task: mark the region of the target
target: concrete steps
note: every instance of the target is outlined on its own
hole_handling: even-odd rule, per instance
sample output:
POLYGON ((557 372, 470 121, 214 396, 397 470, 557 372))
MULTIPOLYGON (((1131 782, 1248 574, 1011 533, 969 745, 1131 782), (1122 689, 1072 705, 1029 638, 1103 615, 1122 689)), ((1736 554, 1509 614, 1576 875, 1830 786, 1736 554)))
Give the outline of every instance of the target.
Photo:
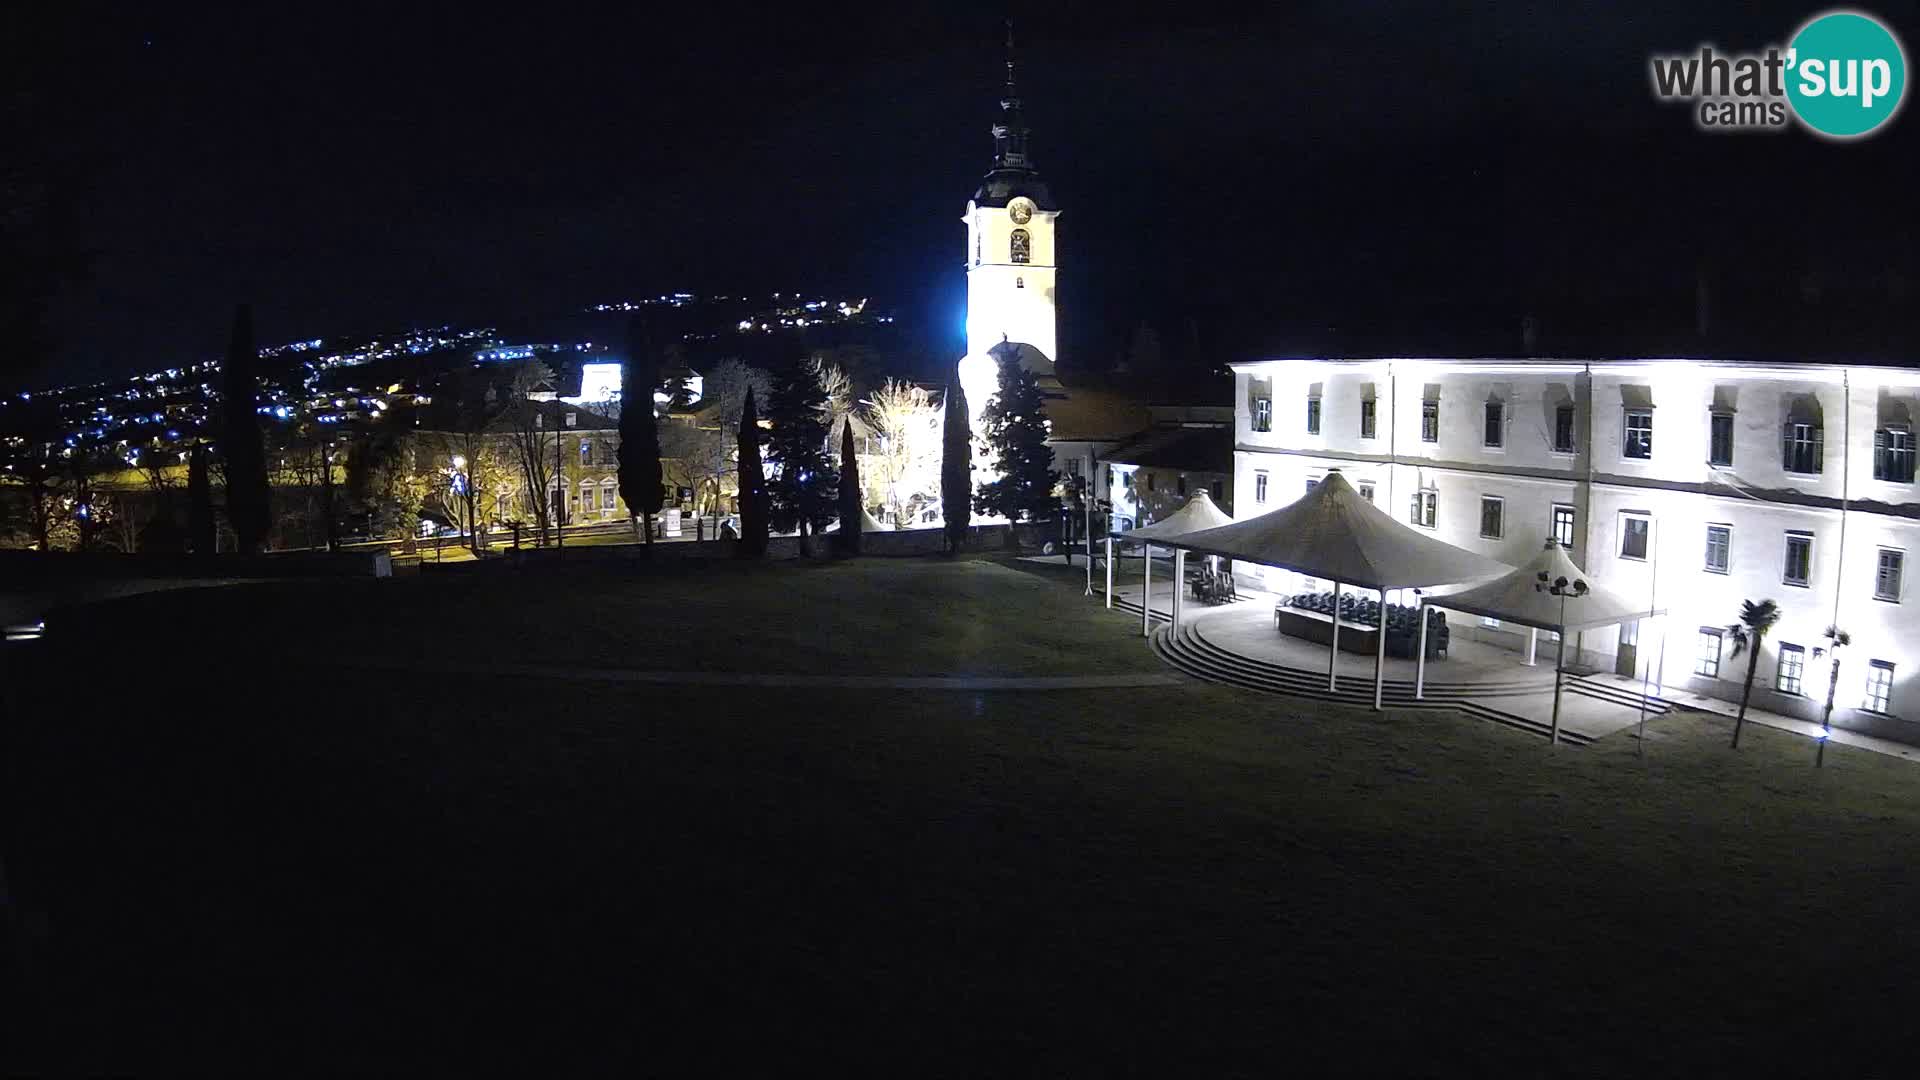
MULTIPOLYGON (((1611 682, 1592 680, 1582 676, 1568 676, 1564 688, 1566 693, 1573 693, 1636 710, 1640 708, 1641 696, 1637 690, 1629 690, 1611 682)), ((1646 709, 1649 716, 1665 715, 1675 707, 1674 703, 1649 693, 1646 698, 1646 709)))
MULTIPOLYGON (((1158 627, 1149 639, 1151 648, 1165 663, 1199 679, 1251 690, 1363 707, 1372 705, 1371 664, 1362 661, 1366 675, 1341 676, 1330 691, 1325 675, 1252 661, 1207 641, 1189 622, 1176 633, 1166 626, 1158 627)), ((1449 709, 1541 737, 1550 735, 1549 725, 1487 706, 1476 699, 1490 696, 1484 688, 1470 685, 1429 685, 1424 698, 1415 700, 1411 683, 1389 680, 1383 686, 1382 706, 1400 709, 1449 709)), ((1561 741, 1578 746, 1591 744, 1591 738, 1562 729, 1561 741)), ((1507 684, 1501 688, 1507 693, 1539 693, 1538 685, 1507 684)))

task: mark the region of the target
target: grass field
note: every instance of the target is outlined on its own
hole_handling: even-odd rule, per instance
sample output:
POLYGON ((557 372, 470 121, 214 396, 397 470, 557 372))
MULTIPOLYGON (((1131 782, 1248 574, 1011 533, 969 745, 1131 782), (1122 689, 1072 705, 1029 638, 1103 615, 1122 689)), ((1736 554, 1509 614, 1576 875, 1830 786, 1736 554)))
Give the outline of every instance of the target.
POLYGON ((1087 692, 747 691, 328 667, 327 656, 477 657, 571 666, 860 674, 1061 674, 1152 669, 1132 619, 1102 611, 1060 577, 987 562, 869 561, 838 565, 569 568, 338 586, 261 586, 122 601, 9 671, 7 865, 31 926, 23 1003, 39 1064, 148 1071, 206 1065, 317 1069, 832 1067, 914 1075, 1272 1074, 1286 1072, 1681 1074, 1903 1068, 1920 905, 1920 769, 1836 746, 1819 772, 1805 740, 1751 727, 1735 755, 1725 723, 1678 715, 1654 719, 1646 760, 1622 737, 1576 751, 1443 713, 1371 715, 1203 685, 1087 692), (100 655, 131 623, 140 663, 100 655))

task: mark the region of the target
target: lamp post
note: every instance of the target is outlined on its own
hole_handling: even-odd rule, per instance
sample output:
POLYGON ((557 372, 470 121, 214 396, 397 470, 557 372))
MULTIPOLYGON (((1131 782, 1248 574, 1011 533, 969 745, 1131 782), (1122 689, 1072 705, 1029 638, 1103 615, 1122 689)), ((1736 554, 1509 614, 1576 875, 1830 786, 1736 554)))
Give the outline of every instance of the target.
POLYGON ((1568 599, 1584 597, 1589 592, 1589 584, 1582 579, 1570 580, 1564 576, 1552 578, 1544 571, 1539 571, 1534 587, 1536 591, 1545 591, 1560 598, 1560 615, 1556 646, 1556 673, 1550 737, 1552 745, 1557 746, 1560 726, 1560 711, 1562 694, 1566 625, 1566 605, 1568 599))

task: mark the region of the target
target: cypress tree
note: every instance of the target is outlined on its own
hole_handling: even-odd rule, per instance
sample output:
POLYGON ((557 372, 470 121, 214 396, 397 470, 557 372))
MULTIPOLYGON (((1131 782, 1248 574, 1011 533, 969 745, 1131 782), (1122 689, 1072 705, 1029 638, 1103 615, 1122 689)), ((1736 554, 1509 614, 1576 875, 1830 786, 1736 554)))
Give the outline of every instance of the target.
POLYGON ((738 483, 741 529, 737 555, 754 559, 763 556, 767 548, 769 531, 764 473, 761 458, 761 435, 753 391, 750 385, 744 399, 738 437, 738 483))
POLYGON ((964 542, 970 522, 972 500, 971 483, 971 433, 969 413, 964 396, 955 382, 944 390, 943 447, 941 470, 941 496, 945 530, 949 553, 957 553, 964 542))
POLYGON ((851 556, 860 554, 863 520, 860 476, 851 419, 843 424, 841 447, 838 503, 839 515, 839 540, 842 553, 851 556))
POLYGON ((808 364, 798 362, 787 365, 776 377, 768 405, 771 431, 767 440, 767 455, 779 469, 766 483, 770 527, 781 532, 798 531, 804 554, 809 536, 831 521, 835 510, 837 479, 827 451, 826 395, 814 370, 808 364))
POLYGON ((651 525, 653 516, 660 512, 663 502, 663 481, 658 434, 654 411, 653 390, 658 381, 659 346, 644 315, 636 312, 629 325, 629 358, 622 368, 621 413, 619 421, 618 480, 620 494, 631 512, 638 514, 645 544, 650 548, 653 541, 651 525))
POLYGON ((193 554, 203 557, 215 554, 216 534, 209 473, 207 449, 204 443, 196 442, 190 452, 187 484, 189 500, 190 538, 193 554))
POLYGON ((975 499, 975 510, 1001 515, 1011 522, 1019 520, 1040 521, 1056 513, 1060 503, 1054 492, 1059 477, 1052 467, 1052 449, 1046 445, 1050 427, 1044 412, 1044 399, 1032 374, 1020 364, 1016 348, 998 348, 999 390, 983 411, 984 435, 997 460, 1000 477, 982 486, 975 499))
POLYGON ((228 513, 238 539, 239 552, 246 555, 258 554, 270 528, 270 496, 262 437, 257 412, 257 361, 250 306, 242 303, 237 309, 229 347, 222 369, 223 446, 226 465, 228 513))

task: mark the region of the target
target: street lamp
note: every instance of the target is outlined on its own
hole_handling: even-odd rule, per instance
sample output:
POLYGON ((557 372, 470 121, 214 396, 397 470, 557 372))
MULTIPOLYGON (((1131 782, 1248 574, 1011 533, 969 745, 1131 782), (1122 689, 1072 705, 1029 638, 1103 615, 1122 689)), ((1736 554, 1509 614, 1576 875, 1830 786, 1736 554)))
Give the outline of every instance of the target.
POLYGON ((1556 647, 1556 675, 1550 739, 1553 745, 1557 745, 1560 726, 1560 713, 1566 629, 1566 605, 1568 598, 1584 598, 1589 591, 1589 584, 1583 579, 1570 580, 1563 575, 1549 579, 1547 571, 1539 571, 1534 587, 1536 591, 1544 591, 1560 598, 1560 613, 1556 647))

